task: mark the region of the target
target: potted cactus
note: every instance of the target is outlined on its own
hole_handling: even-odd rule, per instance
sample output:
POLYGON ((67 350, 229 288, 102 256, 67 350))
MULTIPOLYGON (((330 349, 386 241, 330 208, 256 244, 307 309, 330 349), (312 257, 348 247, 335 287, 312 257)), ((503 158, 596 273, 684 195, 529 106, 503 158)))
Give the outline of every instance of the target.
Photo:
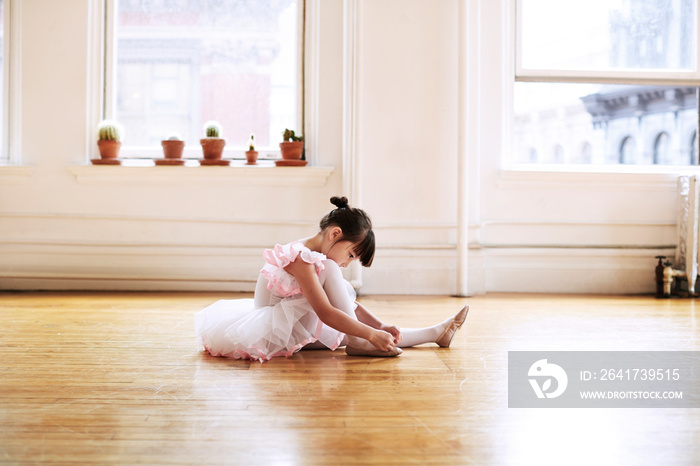
POLYGON ((217 121, 207 121, 204 126, 204 133, 205 137, 200 140, 203 151, 204 158, 199 160, 201 165, 227 165, 230 163, 221 159, 226 142, 222 137, 222 127, 217 121))
POLYGON ((257 163, 258 152, 255 149, 254 135, 252 134, 251 133, 249 144, 249 150, 245 153, 246 155, 247 165, 256 165, 257 163))
POLYGON ((283 136, 284 142, 279 143, 282 157, 283 160, 293 160, 297 161, 301 159, 304 145, 303 136, 296 136, 294 130, 285 129, 283 136))
POLYGON ((184 165, 184 161, 182 158, 183 150, 184 152, 185 143, 180 134, 176 133, 171 133, 166 139, 161 141, 164 155, 164 159, 156 159, 155 161, 156 165, 184 165))
POLYGON ((111 120, 102 120, 98 126, 98 139, 97 143, 101 158, 92 161, 93 164, 121 164, 118 158, 120 150, 122 137, 124 132, 123 127, 115 121, 111 120))

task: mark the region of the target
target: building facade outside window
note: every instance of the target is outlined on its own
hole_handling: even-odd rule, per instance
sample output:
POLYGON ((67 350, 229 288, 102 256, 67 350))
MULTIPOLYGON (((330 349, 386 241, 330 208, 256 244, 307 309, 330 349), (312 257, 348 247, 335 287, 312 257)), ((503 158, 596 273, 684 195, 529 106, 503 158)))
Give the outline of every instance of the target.
POLYGON ((227 144, 224 157, 243 157, 251 134, 255 135, 256 147, 262 158, 276 153, 285 127, 302 134, 300 60, 301 50, 299 8, 303 8, 303 0, 163 0, 156 2, 133 0, 114 0, 113 61, 107 65, 107 98, 105 116, 119 121, 126 129, 121 154, 132 157, 149 156, 149 152, 160 151, 160 141, 177 132, 186 142, 186 157, 202 157, 199 145, 204 123, 212 119, 221 123, 227 144))
POLYGON ((698 164, 695 145, 698 122, 698 88, 689 84, 698 79, 697 0, 598 0, 567 2, 552 0, 517 0, 516 41, 516 82, 514 86, 513 153, 511 162, 515 164, 596 164, 681 165, 698 164), (565 157, 532 158, 533 150, 538 154, 551 153, 550 147, 561 147, 565 157))

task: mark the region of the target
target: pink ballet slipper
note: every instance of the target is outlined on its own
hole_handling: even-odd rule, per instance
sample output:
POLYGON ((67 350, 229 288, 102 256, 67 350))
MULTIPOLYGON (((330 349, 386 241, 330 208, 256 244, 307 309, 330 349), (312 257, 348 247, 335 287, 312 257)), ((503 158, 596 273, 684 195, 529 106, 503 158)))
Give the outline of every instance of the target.
POLYGON ((440 336, 435 342, 441 347, 449 347, 452 340, 458 329, 461 327, 465 320, 469 309, 469 305, 465 305, 455 316, 452 321, 443 332, 440 336))
POLYGON ((347 355, 355 356, 376 357, 395 357, 399 355, 403 352, 400 347, 393 347, 387 351, 383 351, 376 349, 365 349, 351 346, 347 345, 345 349, 347 355))

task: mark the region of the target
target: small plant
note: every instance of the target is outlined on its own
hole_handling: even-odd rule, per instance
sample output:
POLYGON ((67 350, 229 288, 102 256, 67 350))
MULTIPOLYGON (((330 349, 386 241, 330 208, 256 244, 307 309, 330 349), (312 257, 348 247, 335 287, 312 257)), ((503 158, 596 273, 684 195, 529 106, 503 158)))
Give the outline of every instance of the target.
POLYGON ((285 130, 283 134, 283 140, 285 141, 292 142, 296 142, 303 141, 303 135, 297 136, 296 136, 294 131, 293 130, 285 129, 285 130))
POLYGON ((115 121, 111 120, 104 120, 99 123, 98 128, 98 140, 105 141, 110 141, 121 142, 123 135, 124 131, 122 126, 115 121))
POLYGON ((111 120, 102 120, 97 127, 97 135, 98 139, 97 144, 100 155, 100 159, 93 159, 92 164, 113 164, 118 165, 122 163, 118 159, 124 131, 121 125, 115 121, 111 120))
POLYGON ((185 143, 183 139, 179 133, 173 132, 168 134, 167 138, 161 141, 161 145, 163 150, 164 159, 155 159, 155 165, 182 165, 185 163, 182 159, 185 143))
POLYGON ((249 142, 249 150, 244 154, 246 155, 247 165, 257 165, 257 161, 258 153, 255 149, 254 134, 251 134, 249 142))
POLYGON ((227 141, 222 136, 222 127, 219 122, 210 120, 205 123, 203 128, 204 132, 204 138, 200 139, 200 143, 202 147, 204 159, 200 159, 200 165, 227 165, 231 162, 227 160, 222 160, 223 151, 227 141))
MULTIPOLYGON (((301 135, 297 136, 293 130, 285 129, 283 134, 284 142, 279 142, 281 157, 285 163, 297 164, 301 165, 306 163, 306 161, 302 161, 304 147, 303 136, 301 135)), ((275 163, 279 165, 276 161, 275 163)))
POLYGON ((216 121, 207 121, 204 126, 204 131, 205 137, 210 138, 220 138, 222 133, 222 128, 221 124, 216 121))

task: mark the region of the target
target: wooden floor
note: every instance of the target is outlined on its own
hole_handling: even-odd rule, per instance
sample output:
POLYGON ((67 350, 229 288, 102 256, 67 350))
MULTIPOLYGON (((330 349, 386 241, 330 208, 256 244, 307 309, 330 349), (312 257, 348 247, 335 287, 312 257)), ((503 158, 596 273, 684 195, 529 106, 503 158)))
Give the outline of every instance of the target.
POLYGON ((251 465, 364 464, 587 465, 700 465, 700 409, 508 409, 507 404, 507 350, 699 350, 700 300, 656 300, 650 297, 606 297, 491 294, 467 299, 443 297, 364 297, 361 301, 386 321, 406 327, 427 325, 445 319, 468 301, 471 308, 466 324, 447 350, 433 345, 406 350, 398 359, 347 358, 343 351, 308 351, 262 364, 209 357, 197 349, 193 328, 193 313, 220 298, 248 295, 190 294, 0 293, 0 464, 64 463, 69 464, 234 464, 251 465))

